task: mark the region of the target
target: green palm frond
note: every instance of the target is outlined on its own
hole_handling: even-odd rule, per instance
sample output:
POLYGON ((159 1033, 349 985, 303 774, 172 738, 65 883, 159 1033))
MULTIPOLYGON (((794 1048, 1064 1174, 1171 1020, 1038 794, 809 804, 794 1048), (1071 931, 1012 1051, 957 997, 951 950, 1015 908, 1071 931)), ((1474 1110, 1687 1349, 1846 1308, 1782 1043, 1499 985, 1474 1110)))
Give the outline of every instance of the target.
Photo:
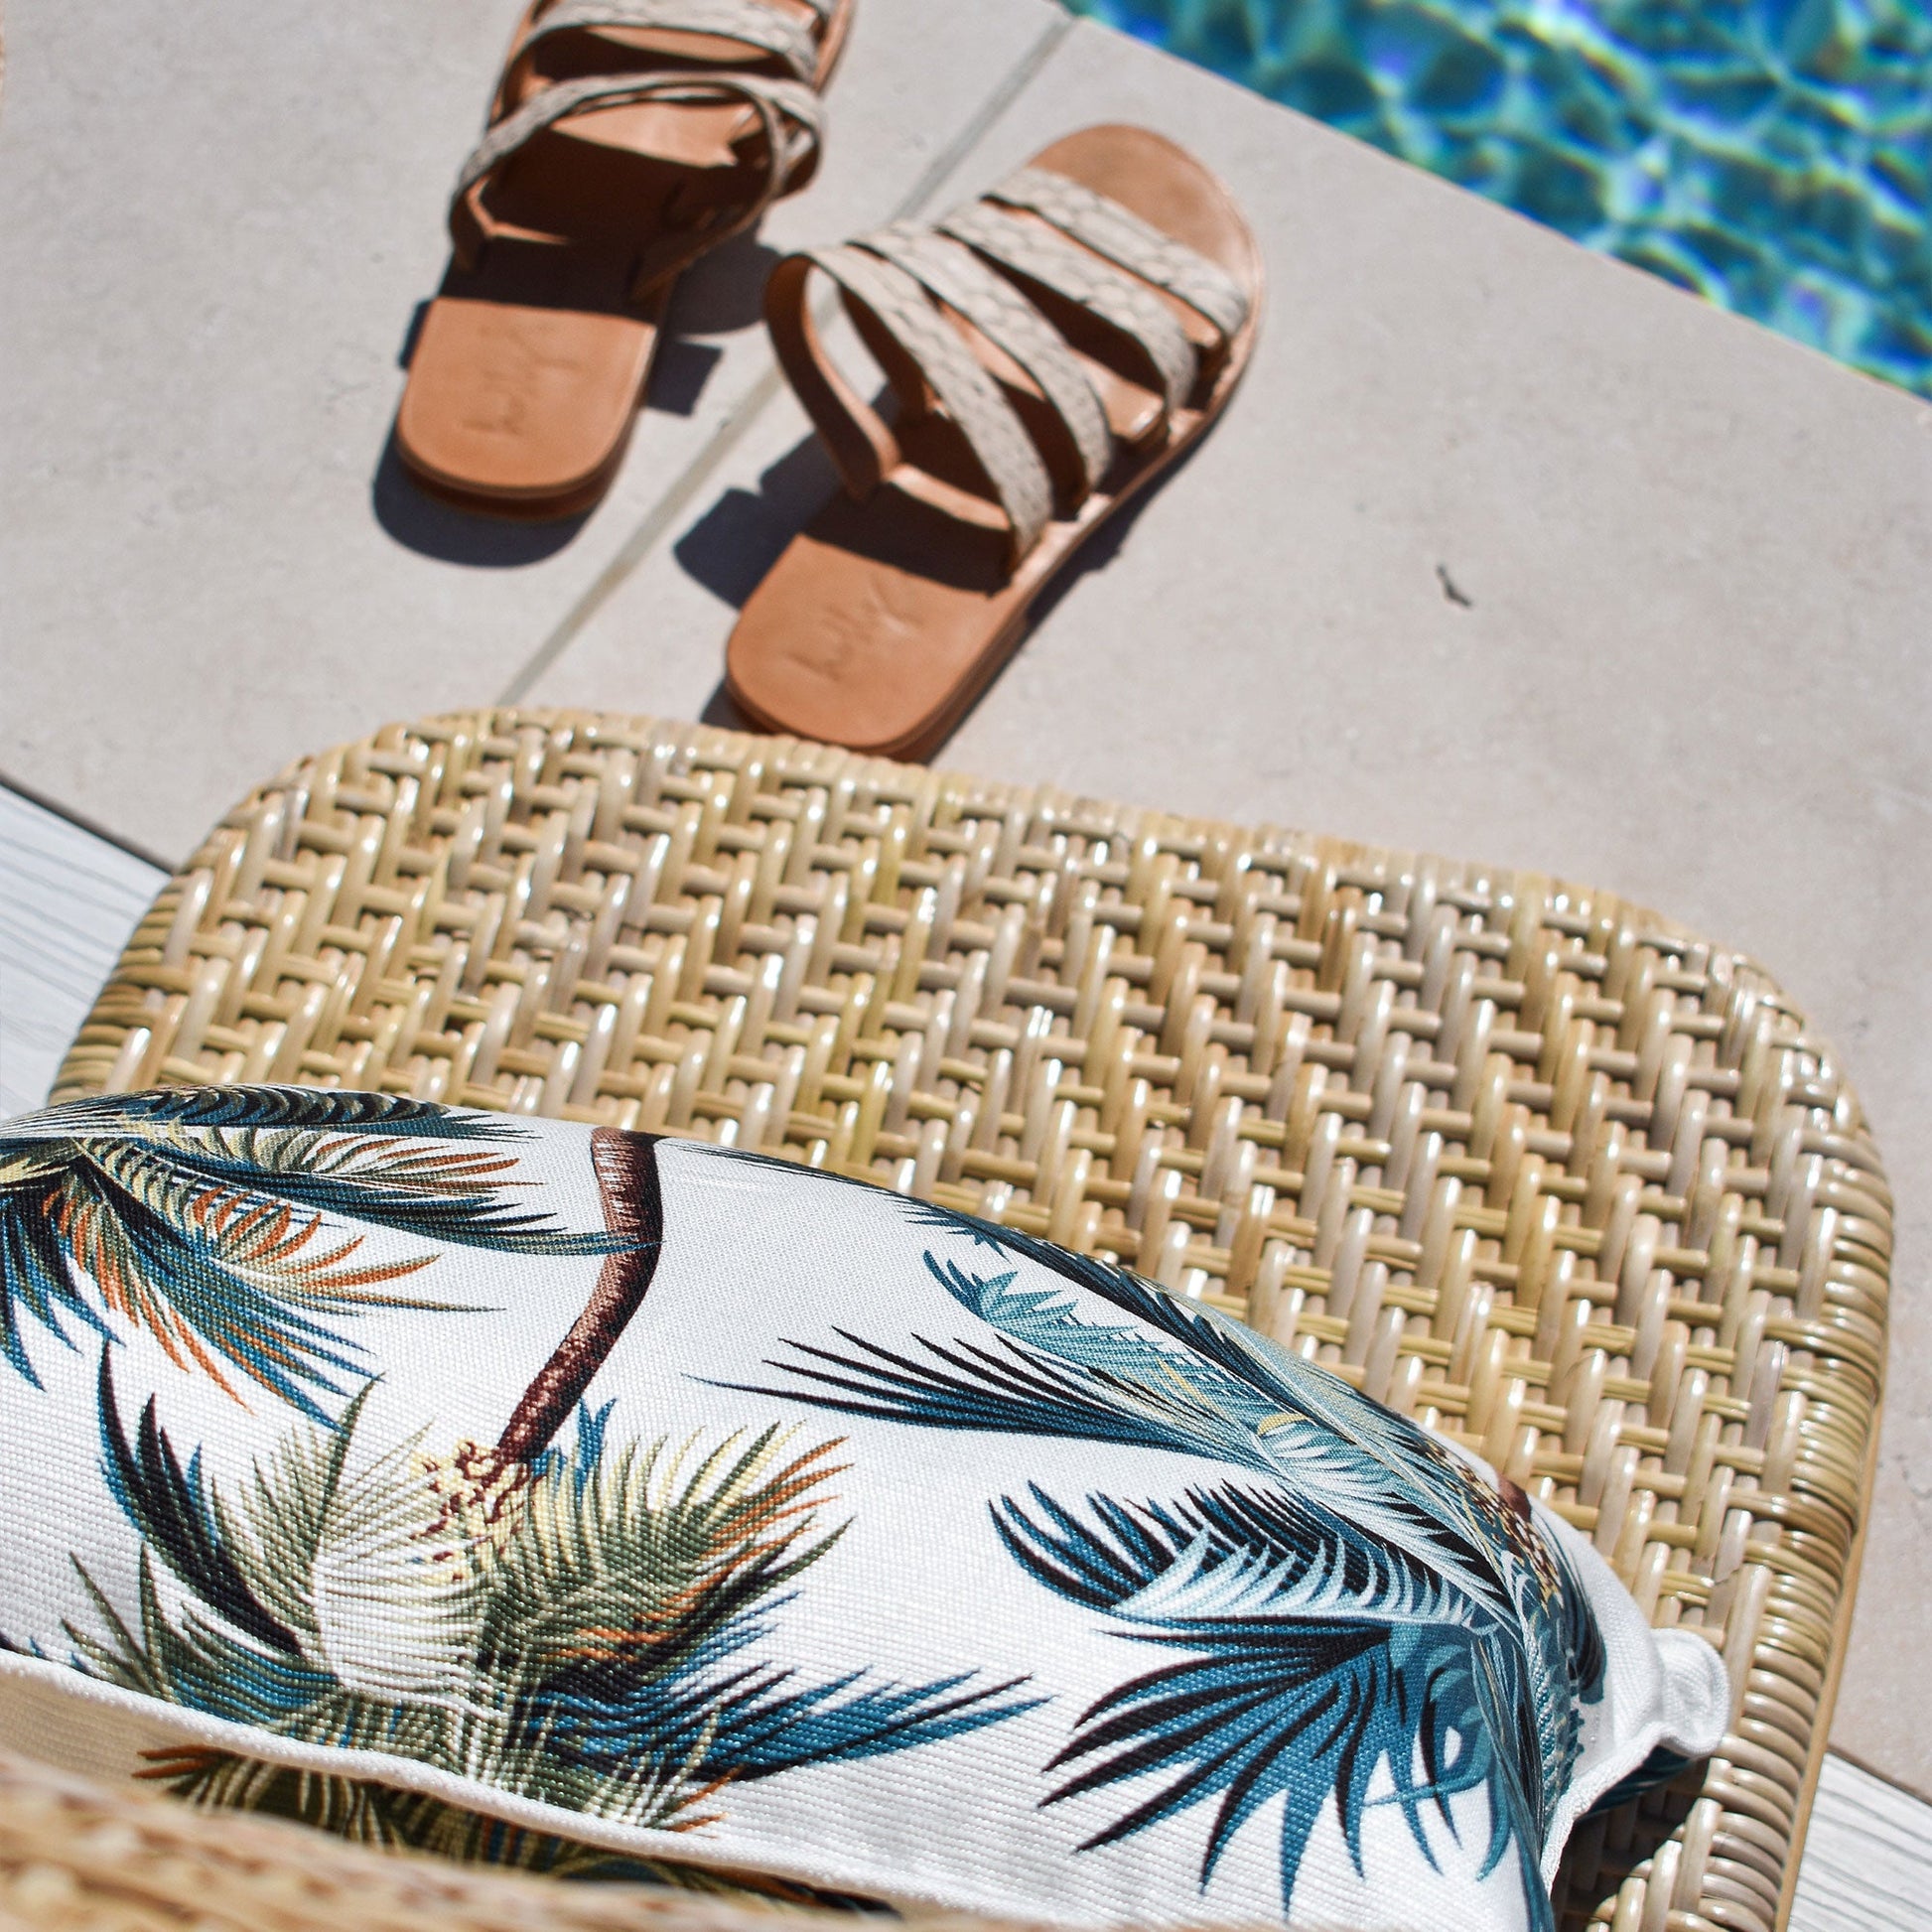
MULTIPOLYGON (((340 1435, 307 1424, 232 1505, 207 1485, 198 1454, 183 1465, 148 1401, 132 1444, 121 1429, 108 1360, 103 1357, 100 1398, 104 1465, 111 1490, 143 1538, 137 1627, 128 1626, 83 1568, 79 1571, 104 1636, 68 1626, 82 1668, 143 1695, 305 1741, 414 1755, 431 1748, 442 1728, 438 1714, 356 1684, 341 1671, 320 1617, 313 1581, 327 1526, 339 1518, 345 1450, 362 1398, 358 1396, 340 1435)), ((444 1580, 432 1570, 424 1580, 432 1596, 444 1580)))
POLYGON ((733 1662, 767 1631, 760 1614, 779 1607, 785 1587, 836 1543, 843 1526, 816 1533, 815 1511, 836 1468, 830 1443, 785 1458, 785 1432, 774 1428, 704 1450, 697 1441, 604 1448, 606 1411, 580 1411, 579 1443, 570 1454, 552 1454, 518 1497, 514 1532, 497 1545, 481 1650, 494 1661, 499 1704, 467 1724, 461 1746, 480 1776, 513 1789, 533 1786, 571 1807, 642 1827, 689 1830, 710 1821, 703 1804, 734 1767, 713 1761, 726 1706, 750 1687, 781 1674, 733 1662), (622 1739, 615 1751, 599 1748, 607 1732, 622 1739))
POLYGON ((823 1484, 841 1471, 828 1460, 836 1445, 821 1445, 778 1465, 786 1435, 773 1427, 750 1440, 732 1438, 703 1453, 696 1439, 674 1448, 663 1443, 557 1459, 528 1492, 517 1534, 505 1551, 497 1600, 500 1640, 541 1671, 644 1646, 665 1666, 704 1640, 716 1622, 749 1596, 780 1589, 831 1548, 842 1532, 809 1535, 823 1484))
POLYGON ((266 1469, 258 1467, 239 1507, 214 1506, 223 1536, 252 1594, 285 1620, 343 1688, 379 1706, 461 1704, 471 1693, 485 1596, 472 1542, 454 1522, 448 1499, 427 1478, 421 1434, 366 1460, 351 1461, 354 1427, 366 1390, 345 1413, 343 1430, 293 1436, 266 1469))
POLYGON ((865 1671, 814 1683, 770 1655, 776 1617, 800 1577, 843 1533, 821 1523, 836 1443, 791 1452, 780 1429, 715 1445, 604 1447, 609 1410, 580 1410, 577 1445, 530 1466, 470 1443, 434 1456, 416 1439, 368 1453, 361 1396, 336 1431, 305 1422, 247 1480, 217 1492, 195 1455, 182 1462, 148 1400, 130 1440, 104 1358, 99 1403, 109 1487, 143 1539, 138 1615, 130 1624, 91 1584, 96 1629, 69 1628, 80 1667, 145 1695, 310 1744, 387 1751, 522 1796, 641 1829, 691 1831, 713 1820, 722 1788, 809 1763, 873 1756, 965 1732, 1030 1708, 967 1674, 915 1686, 875 1681, 865 1671))
POLYGON ((608 1255, 622 1244, 606 1231, 571 1231, 519 1199, 515 1125, 375 1096, 267 1089, 192 1089, 97 1097, 8 1124, 0 1139, 0 1354, 30 1382, 39 1382, 23 1334, 27 1316, 69 1343, 74 1326, 111 1337, 120 1325, 149 1331, 177 1364, 206 1373, 234 1395, 237 1378, 257 1383, 318 1420, 327 1417, 318 1397, 344 1394, 339 1377, 363 1373, 360 1352, 337 1324, 366 1307, 449 1309, 459 1305, 401 1295, 394 1285, 430 1266, 445 1245, 544 1256, 608 1255), (427 1253, 379 1263, 361 1254, 372 1227, 430 1243, 427 1253))

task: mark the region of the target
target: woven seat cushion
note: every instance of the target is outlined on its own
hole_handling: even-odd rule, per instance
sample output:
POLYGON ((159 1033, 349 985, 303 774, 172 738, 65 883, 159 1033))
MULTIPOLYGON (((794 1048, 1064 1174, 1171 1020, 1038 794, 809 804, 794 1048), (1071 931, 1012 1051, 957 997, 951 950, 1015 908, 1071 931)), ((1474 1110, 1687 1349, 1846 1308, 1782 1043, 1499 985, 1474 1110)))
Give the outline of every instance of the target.
POLYGON ((1321 1368, 1113 1266, 897 1194, 725 1149, 349 1093, 211 1087, 85 1100, 11 1124, 0 1140, 0 1285, 14 1384, 0 1394, 0 1467, 32 1472, 38 1527, 0 1553, 0 1664, 25 1695, 0 1706, 0 1743, 240 1804, 311 1772, 306 1815, 383 1819, 416 1795, 632 1856, 762 1874, 818 1893, 968 1908, 1079 1925, 1303 1922, 1367 1928, 1551 1926, 1549 1885, 1574 1821, 1661 1754, 1671 1774, 1718 1744, 1731 1702, 1721 1661, 1701 1633, 1653 1630, 1591 1547, 1508 1482, 1321 1368))

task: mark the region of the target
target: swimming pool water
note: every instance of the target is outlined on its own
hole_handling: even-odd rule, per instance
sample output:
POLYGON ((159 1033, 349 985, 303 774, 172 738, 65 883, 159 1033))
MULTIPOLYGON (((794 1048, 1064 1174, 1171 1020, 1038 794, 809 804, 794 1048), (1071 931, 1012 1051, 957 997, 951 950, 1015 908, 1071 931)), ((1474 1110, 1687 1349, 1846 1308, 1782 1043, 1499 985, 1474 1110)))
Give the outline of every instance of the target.
POLYGON ((1932 7, 1914 0, 1068 0, 1075 10, 1101 18, 1865 370, 1932 397, 1932 7))

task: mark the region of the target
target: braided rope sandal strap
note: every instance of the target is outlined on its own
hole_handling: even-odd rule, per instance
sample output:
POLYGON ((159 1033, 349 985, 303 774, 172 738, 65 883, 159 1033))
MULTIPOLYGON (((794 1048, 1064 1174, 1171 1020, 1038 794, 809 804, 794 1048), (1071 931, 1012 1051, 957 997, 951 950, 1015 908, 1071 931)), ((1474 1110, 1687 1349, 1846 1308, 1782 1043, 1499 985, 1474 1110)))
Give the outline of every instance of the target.
POLYGON ((702 69, 689 72, 622 76, 588 76, 552 84, 490 128, 462 164, 453 199, 460 200, 539 133, 574 114, 653 100, 698 103, 741 101, 759 113, 777 165, 769 171, 777 183, 796 165, 806 143, 816 143, 821 125, 816 93, 804 85, 722 69, 702 69), (781 124, 788 119, 797 132, 787 138, 781 124))
POLYGON ((1033 283, 1075 305, 1131 343, 1159 374, 1164 400, 1162 431, 1195 391, 1201 358, 1161 292, 1166 289, 1206 321, 1224 343, 1247 319, 1249 299, 1226 271, 1091 189, 1030 168, 930 228, 899 222, 835 248, 809 250, 779 265, 768 288, 766 314, 776 353, 852 496, 863 502, 901 460, 896 434, 838 373, 817 333, 804 294, 810 268, 825 271, 897 351, 882 360, 902 408, 917 414, 935 397, 984 473, 1011 526, 1015 566, 1037 544, 1055 506, 1075 510, 1108 472, 1115 440, 1092 383, 1064 340, 1017 284, 1033 283), (1031 380, 1047 406, 1033 433, 936 303, 955 312, 1031 380), (1043 220, 1026 220, 992 202, 1026 207, 1043 220), (1041 428, 1059 449, 1038 448, 1041 428), (1061 457, 1054 478, 1046 457, 1061 457))
POLYGON ((1184 405, 1198 374, 1198 358, 1182 328, 1156 290, 1132 279, 1051 230, 981 203, 953 211, 941 224, 943 232, 965 243, 999 267, 1035 284, 1092 315, 1133 343, 1158 374, 1170 416, 1184 405))
POLYGON ((1034 547, 1052 516, 1053 488, 1047 469, 1017 413, 917 279, 885 255, 849 244, 794 254, 778 264, 767 287, 766 311, 775 352, 831 455, 848 493, 863 502, 899 464, 898 441, 881 417, 853 391, 826 353, 806 304, 806 285, 812 268, 826 273, 885 336, 872 338, 903 406, 917 410, 929 388, 960 432, 996 495, 1011 529, 1014 563, 1034 547))
POLYGON ((551 85, 493 126, 464 162, 451 203, 450 229, 459 266, 472 268, 485 235, 475 206, 475 193, 505 160, 540 133, 574 114, 652 101, 699 105, 739 103, 750 107, 759 117, 764 139, 765 166, 759 190, 729 219, 668 240, 671 245, 647 250, 633 292, 641 295, 732 235, 754 224, 796 179, 802 163, 817 151, 821 126, 817 95, 802 84, 723 69, 702 69, 689 72, 628 76, 588 76, 551 85))
POLYGON ((986 200, 1033 212, 1109 261, 1168 292, 1208 322, 1225 342, 1236 336, 1248 318, 1252 302, 1238 282, 1215 262, 1164 232, 1113 200, 1050 170, 1031 167, 1021 169, 989 191, 986 200))
POLYGON ((1059 335, 1011 282, 985 265, 970 249, 943 234, 911 223, 897 223, 868 235, 860 244, 897 266, 972 325, 1031 378, 1051 408, 1044 421, 1059 432, 1061 464, 1055 467, 1061 504, 1073 508, 1102 481, 1112 460, 1113 438, 1104 409, 1089 380, 1059 335))
MULTIPOLYGON (((731 41, 746 48, 749 62, 775 61, 787 70, 781 77, 739 67, 673 67, 651 71, 582 75, 550 83, 493 122, 461 166, 451 201, 449 222, 457 263, 473 270, 487 232, 478 196, 503 164, 540 134, 577 115, 652 101, 698 106, 741 105, 756 113, 762 138, 762 176, 759 189, 724 219, 714 219, 682 235, 657 237, 640 262, 632 294, 641 297, 727 238, 755 224, 774 200, 806 183, 816 169, 824 122, 815 82, 820 53, 810 28, 762 0, 562 0, 531 22, 510 57, 513 73, 544 41, 567 33, 616 29, 684 33, 731 41)), ((829 18, 830 0, 805 0, 821 23, 829 18)))
POLYGON ((732 41, 781 61, 797 80, 810 86, 817 69, 819 51, 810 27, 761 0, 563 0, 534 21, 519 43, 513 59, 522 61, 543 41, 568 32, 607 29, 654 30, 705 35, 732 41))

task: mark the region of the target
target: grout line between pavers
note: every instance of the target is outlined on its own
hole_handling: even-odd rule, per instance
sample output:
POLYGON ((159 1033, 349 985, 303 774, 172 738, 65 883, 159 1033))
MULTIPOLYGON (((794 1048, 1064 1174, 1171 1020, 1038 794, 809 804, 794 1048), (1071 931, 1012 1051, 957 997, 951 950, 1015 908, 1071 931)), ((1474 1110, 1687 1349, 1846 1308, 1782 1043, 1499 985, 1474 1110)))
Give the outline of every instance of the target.
MULTIPOLYGON (((734 406, 711 438, 652 507, 527 661, 503 687, 498 703, 519 703, 626 578, 648 557, 784 386, 782 373, 774 358, 734 406)), ((1076 23, 1072 15, 1050 21, 950 142, 933 159, 886 219, 893 222, 917 214, 977 144, 1033 80, 1076 23)), ((829 312, 837 297, 826 297, 822 305, 829 312)))

